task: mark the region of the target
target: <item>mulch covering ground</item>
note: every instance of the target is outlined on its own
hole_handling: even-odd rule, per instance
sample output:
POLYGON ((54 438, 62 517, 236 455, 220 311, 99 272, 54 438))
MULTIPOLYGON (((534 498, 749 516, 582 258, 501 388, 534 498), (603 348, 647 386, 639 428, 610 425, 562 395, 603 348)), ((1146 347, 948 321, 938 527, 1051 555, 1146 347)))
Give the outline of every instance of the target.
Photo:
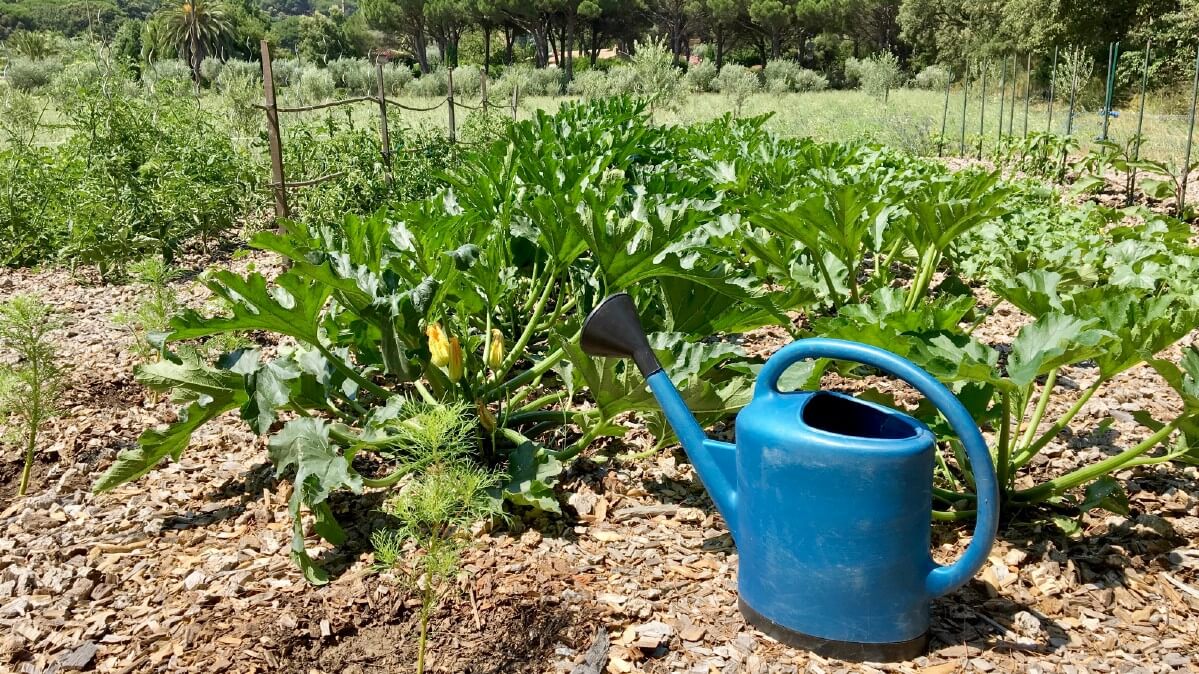
MULTIPOLYGON (((1082 535, 1070 539, 1046 523, 1005 523, 986 569, 964 588, 934 604, 930 653, 909 663, 846 664, 783 647, 745 625, 736 608, 737 552, 725 526, 677 448, 627 462, 609 455, 649 448, 650 434, 636 428, 620 447, 598 447, 570 466, 562 486, 566 515, 480 531, 465 560, 459 590, 433 618, 429 663, 433 672, 778 672, 906 671, 1133 672, 1199 671, 1199 474, 1194 467, 1157 466, 1122 475, 1132 495, 1130 517, 1097 512, 1084 516, 1082 535)), ((53 270, 0 272, 0 297, 34 291, 69 317, 58 338, 72 370, 68 408, 44 436, 29 497, 15 499, 19 451, 6 447, 0 469, 0 672, 295 672, 304 674, 413 671, 416 605, 397 578, 371 573, 368 535, 380 494, 335 499, 334 508, 351 533, 347 544, 320 557, 336 576, 325 588, 309 587, 289 559, 288 484, 276 482, 263 445, 232 413, 198 433, 183 458, 107 495, 91 495, 90 483, 145 428, 174 419, 173 405, 149 394, 133 380, 132 337, 111 318, 136 300, 139 287, 94 285, 53 270)), ((1135 409, 1164 413, 1179 403, 1153 372, 1142 368, 1127 373, 1094 399, 1032 469, 1035 475, 1051 476, 1145 437, 1129 415, 1135 409)), ((969 542, 969 526, 936 525, 934 557, 950 560, 969 542)), ((1023 317, 1000 307, 978 334, 994 343, 1009 341, 1023 317)), ((1075 367, 1059 379, 1062 409, 1095 374, 1075 367)), ((765 330, 749 339, 747 347, 767 354, 786 340, 779 330, 765 330)), ((179 283, 190 304, 201 305, 206 292, 192 280, 179 283)), ((273 263, 258 255, 252 259, 261 271, 273 263)), ((225 263, 243 269, 248 260, 225 263)))

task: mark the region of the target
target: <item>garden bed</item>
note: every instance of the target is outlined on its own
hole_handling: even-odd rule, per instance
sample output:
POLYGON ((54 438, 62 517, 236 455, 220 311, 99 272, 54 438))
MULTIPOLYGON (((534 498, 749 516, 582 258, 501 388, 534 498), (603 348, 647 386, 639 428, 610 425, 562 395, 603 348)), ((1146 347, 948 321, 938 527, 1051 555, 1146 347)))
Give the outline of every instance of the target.
MULTIPOLYGON (((63 271, 4 271, 0 277, 0 295, 34 290, 69 318, 58 339, 72 366, 68 412, 49 429, 27 499, 15 499, 15 455, 4 455, 0 524, 0 670, 27 671, 384 672, 410 669, 415 650, 414 602, 394 577, 371 573, 369 533, 380 496, 337 495, 332 507, 350 536, 342 547, 318 553, 334 577, 327 587, 312 588, 286 554, 292 530, 287 505, 290 484, 276 482, 262 442, 231 412, 199 430, 182 462, 163 465, 140 481, 96 497, 89 492, 95 477, 146 428, 175 418, 170 402, 153 398, 132 379, 132 339, 110 317, 134 302, 138 288, 80 283, 63 271)), ((847 665, 783 647, 747 627, 736 610, 736 551, 726 529, 678 448, 626 463, 611 456, 647 448, 650 435, 638 429, 619 442, 594 447, 564 473, 560 491, 569 504, 563 517, 548 515, 489 531, 480 530, 464 561, 459 591, 438 610, 433 622, 429 666, 437 672, 568 672, 603 630, 612 641, 603 666, 613 672, 737 672, 842 671, 847 665)), ((1082 517, 1082 533, 1070 539, 1047 523, 1004 524, 987 568, 965 588, 934 604, 932 649, 927 657, 899 665, 853 666, 854 671, 1193 671, 1199 640, 1199 471, 1166 464, 1123 473, 1132 511, 1127 517, 1096 510, 1082 517)), ((1152 370, 1143 366, 1124 373, 1095 397, 1027 472, 1040 481, 1143 437, 1129 410, 1169 411, 1178 401, 1152 370)), ((1000 306, 975 335, 987 343, 1008 342, 1024 317, 1000 306)), ((950 559, 967 543, 969 528, 939 524, 934 527, 935 557, 950 559)), ((1084 388, 1092 374, 1071 366, 1057 380, 1066 390, 1084 388)), ((270 257, 258 254, 231 266, 273 269, 270 257)), ((184 296, 195 306, 207 291, 183 280, 184 296)), ((1071 394, 1062 394, 1052 404, 1069 406, 1071 394)))

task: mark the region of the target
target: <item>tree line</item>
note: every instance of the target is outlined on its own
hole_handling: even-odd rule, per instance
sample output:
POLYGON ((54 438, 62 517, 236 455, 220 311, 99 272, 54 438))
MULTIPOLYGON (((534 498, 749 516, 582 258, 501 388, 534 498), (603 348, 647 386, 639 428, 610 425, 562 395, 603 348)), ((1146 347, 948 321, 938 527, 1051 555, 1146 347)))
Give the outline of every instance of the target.
MULTIPOLYGON (((202 49, 205 56, 254 58, 259 39, 309 59, 323 61, 388 49, 407 55, 423 73, 433 68, 429 55, 435 49, 442 63, 457 64, 463 55, 487 68, 520 60, 542 67, 557 65, 569 81, 580 58, 593 66, 608 49, 631 54, 636 40, 652 35, 664 39, 677 65, 702 55, 720 67, 731 60, 748 66, 783 57, 836 77, 847 59, 882 52, 893 53, 910 72, 935 63, 959 70, 968 62, 1017 52, 1049 55, 1055 46, 1080 45, 1093 51, 1097 61, 1105 60, 1107 42, 1121 40, 1137 49, 1151 39, 1159 55, 1151 77, 1158 83, 1176 82, 1187 74, 1199 28, 1199 0, 1014 0, 998 3, 993 0, 357 0, 171 0, 0 0, 0 39, 16 31, 55 30, 69 35, 90 32, 138 59, 161 58, 174 42, 168 39, 186 13, 195 15, 193 27, 212 34, 202 49)), ((168 55, 191 59, 195 53, 168 55)))

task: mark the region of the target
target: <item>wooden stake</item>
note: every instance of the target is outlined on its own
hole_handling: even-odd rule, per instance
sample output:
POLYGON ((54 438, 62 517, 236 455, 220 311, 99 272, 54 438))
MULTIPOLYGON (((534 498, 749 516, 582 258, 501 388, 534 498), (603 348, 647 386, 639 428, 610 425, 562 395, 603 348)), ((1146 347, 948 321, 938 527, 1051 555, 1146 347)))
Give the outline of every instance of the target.
POLYGON ((265 104, 265 110, 267 118, 269 149, 272 171, 272 185, 276 218, 285 218, 289 216, 289 212, 286 197, 286 189, 284 169, 278 113, 273 80, 273 71, 269 46, 266 40, 260 42, 265 104))
POLYGON ((389 136, 387 105, 384 77, 384 67, 382 58, 377 58, 376 63, 377 86, 380 122, 380 148, 385 170, 385 178, 390 185, 393 181, 392 166, 392 155, 389 136))

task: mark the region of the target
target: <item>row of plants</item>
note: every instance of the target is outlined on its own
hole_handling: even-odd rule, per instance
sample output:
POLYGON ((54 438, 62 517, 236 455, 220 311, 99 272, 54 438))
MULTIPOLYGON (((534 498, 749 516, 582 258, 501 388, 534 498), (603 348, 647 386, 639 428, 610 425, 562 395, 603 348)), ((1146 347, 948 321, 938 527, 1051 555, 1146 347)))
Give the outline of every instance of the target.
MULTIPOLYGON (((96 267, 103 279, 120 278, 130 263, 153 253, 169 263, 188 245, 221 246, 231 232, 262 222, 270 198, 268 162, 262 112, 246 102, 227 117, 198 106, 184 94, 188 84, 164 82, 152 89, 137 87, 118 73, 101 71, 63 83, 63 93, 50 99, 10 92, 0 102, 0 264, 27 266, 49 261, 96 267), (230 132, 248 134, 239 143, 230 132)), ((284 157, 292 180, 336 173, 341 178, 290 193, 292 211, 310 221, 339 221, 346 211, 371 211, 387 203, 423 198, 443 186, 437 174, 457 161, 458 153, 442 133, 394 127, 391 138, 395 170, 388 181, 375 124, 356 124, 352 116, 331 112, 321 118, 289 121, 284 128, 284 157)), ((494 132, 495 120, 467 119, 463 134, 494 132)))
MULTIPOLYGON (((288 269, 275 279, 216 270, 206 280, 222 307, 214 313, 186 312, 171 321, 160 361, 138 368, 139 380, 183 406, 177 423, 143 433, 137 448, 122 452, 94 487, 102 492, 143 476, 164 460, 178 460, 198 427, 233 409, 267 441, 278 474, 292 478, 293 558, 313 583, 328 577, 309 552, 306 527, 334 546, 345 540, 328 499, 337 490, 389 489, 426 472, 432 459, 412 449, 439 432, 436 418, 447 406, 470 411, 470 460, 505 471, 492 496, 514 507, 558 511, 555 481, 565 464, 599 439, 624 435, 623 415, 636 415, 666 444, 672 436, 639 375, 623 361, 587 358, 577 346, 582 319, 603 296, 621 290, 633 294, 660 359, 703 425, 727 419, 748 401, 761 360, 748 355, 736 337, 765 326, 782 326, 794 336, 841 336, 898 351, 950 384, 992 436, 1006 510, 1047 509, 1066 518, 1091 507, 1123 508, 1114 472, 1147 463, 1196 459, 1190 437, 1199 407, 1199 354, 1188 349, 1179 366, 1157 356, 1198 326, 1196 259, 1180 222, 1146 210, 1064 205, 1054 191, 1034 182, 1008 183, 981 168, 958 171, 875 146, 780 139, 763 130, 766 119, 723 119, 689 128, 654 126, 644 102, 619 98, 566 105, 511 127, 502 139, 468 156, 444 178, 449 186, 435 195, 337 222, 283 222, 279 231, 255 234, 250 246, 282 255, 288 269), (1027 467, 1114 377, 1142 363, 1155 368, 1186 402, 1172 419, 1134 415, 1150 435, 1119 453, 1046 480, 1027 467), (1032 318, 1007 347, 981 341, 973 334, 994 306, 979 306, 974 290, 984 285, 1032 318), (265 334, 281 338, 279 349, 240 348, 212 360, 201 357, 200 346, 227 334, 265 334), (1067 412, 1051 419, 1052 397, 1066 395, 1066 367, 1084 390, 1067 412)), ((938 466, 938 518, 967 519, 974 509, 971 468, 945 424, 924 406, 916 410, 949 444, 938 466)), ((786 385, 811 388, 834 364, 818 362, 792 369, 786 385)), ((838 363, 842 376, 869 373, 838 363)))

